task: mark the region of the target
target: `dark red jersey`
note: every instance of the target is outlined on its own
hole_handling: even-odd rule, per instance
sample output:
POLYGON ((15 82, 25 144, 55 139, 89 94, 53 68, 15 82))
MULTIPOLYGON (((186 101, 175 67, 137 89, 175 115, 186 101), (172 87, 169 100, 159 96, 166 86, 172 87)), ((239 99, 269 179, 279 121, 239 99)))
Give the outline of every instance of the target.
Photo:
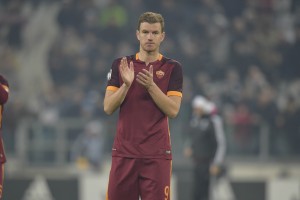
POLYGON ((1 127, 2 129, 2 117, 3 113, 4 105, 8 99, 9 87, 7 80, 2 76, 0 74, 0 163, 4 163, 6 160, 4 150, 2 138, 1 127))
MULTIPOLYGON (((168 118, 157 106, 146 89, 135 80, 134 80, 123 102, 120 107, 117 131, 114 142, 112 155, 116 156, 138 158, 163 158, 172 159, 168 118)), ((126 57, 128 62, 133 61, 135 75, 145 69, 149 70, 149 66, 153 64, 153 78, 158 87, 168 96, 182 96, 182 91, 183 77, 181 64, 174 60, 164 57, 161 54, 157 61, 150 63, 146 66, 145 62, 139 60, 138 54, 126 57)), ((122 79, 119 72, 120 57, 113 62, 111 70, 108 76, 108 81, 107 90, 116 91, 123 83, 122 79)))

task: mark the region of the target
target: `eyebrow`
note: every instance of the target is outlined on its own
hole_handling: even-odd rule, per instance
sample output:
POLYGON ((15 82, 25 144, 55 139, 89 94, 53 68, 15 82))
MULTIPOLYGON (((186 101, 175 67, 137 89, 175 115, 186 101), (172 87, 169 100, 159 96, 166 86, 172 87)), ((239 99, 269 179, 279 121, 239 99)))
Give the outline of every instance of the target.
POLYGON ((160 31, 159 30, 155 30, 151 31, 146 29, 142 29, 141 32, 149 32, 156 33, 160 33, 160 31))

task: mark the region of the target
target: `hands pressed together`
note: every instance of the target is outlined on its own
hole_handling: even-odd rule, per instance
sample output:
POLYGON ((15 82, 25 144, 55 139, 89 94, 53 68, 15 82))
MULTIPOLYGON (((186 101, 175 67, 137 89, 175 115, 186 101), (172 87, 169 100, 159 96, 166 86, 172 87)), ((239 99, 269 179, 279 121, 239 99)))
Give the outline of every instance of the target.
MULTIPOLYGON (((123 81, 127 87, 130 87, 134 79, 134 68, 133 63, 131 60, 129 65, 128 67, 128 63, 126 57, 123 57, 120 63, 120 73, 123 80, 123 81)), ((136 81, 140 84, 144 86, 147 90, 154 84, 153 79, 153 66, 151 65, 150 64, 149 71, 145 69, 144 69, 136 75, 136 81)))

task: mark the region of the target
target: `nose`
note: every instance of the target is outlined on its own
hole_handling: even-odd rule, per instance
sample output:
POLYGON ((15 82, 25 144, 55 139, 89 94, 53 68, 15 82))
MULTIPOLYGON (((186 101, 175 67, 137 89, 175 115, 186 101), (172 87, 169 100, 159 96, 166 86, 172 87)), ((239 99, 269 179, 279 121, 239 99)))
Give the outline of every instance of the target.
POLYGON ((149 39, 147 40, 152 40, 153 38, 153 34, 151 33, 149 33, 147 38, 149 39))

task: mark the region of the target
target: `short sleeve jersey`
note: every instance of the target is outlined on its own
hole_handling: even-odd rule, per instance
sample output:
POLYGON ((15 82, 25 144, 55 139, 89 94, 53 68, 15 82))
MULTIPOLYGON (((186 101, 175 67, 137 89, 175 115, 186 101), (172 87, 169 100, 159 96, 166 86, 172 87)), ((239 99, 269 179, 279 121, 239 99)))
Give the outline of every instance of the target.
POLYGON ((2 137, 2 120, 4 105, 6 102, 8 98, 9 88, 8 82, 7 81, 4 77, 0 75, 0 163, 4 163, 6 160, 3 144, 2 137))
MULTIPOLYGON (((172 159, 170 135, 169 130, 168 118, 158 107, 152 99, 147 90, 134 79, 134 80, 125 98, 120 107, 117 128, 117 132, 115 136, 112 152, 112 156, 116 156, 134 158, 159 158, 172 159)), ((128 63, 133 60, 135 76, 144 69, 148 69, 151 64, 153 67, 153 79, 157 86, 168 96, 178 96, 182 97, 183 76, 181 64, 175 60, 164 57, 160 54, 159 59, 154 62, 150 63, 146 66, 145 62, 139 60, 138 54, 130 56, 127 56, 128 63)), ((119 72, 120 57, 113 62, 111 70, 108 76, 107 90, 116 91, 123 83, 122 79, 119 72)))

